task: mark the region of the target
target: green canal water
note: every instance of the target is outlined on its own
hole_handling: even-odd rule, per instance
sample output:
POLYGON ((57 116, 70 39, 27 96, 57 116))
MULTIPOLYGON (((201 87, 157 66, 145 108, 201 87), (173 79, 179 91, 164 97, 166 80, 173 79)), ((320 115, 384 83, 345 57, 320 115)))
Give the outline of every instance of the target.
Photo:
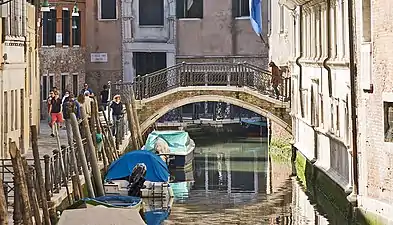
POLYGON ((182 171, 172 171, 172 175, 176 181, 172 186, 174 190, 175 196, 168 218, 162 224, 238 224, 261 224, 304 225, 308 224, 317 225, 336 225, 349 224, 345 221, 336 222, 333 215, 326 215, 323 211, 323 207, 313 205, 311 201, 295 177, 291 177, 292 167, 289 160, 276 160, 280 157, 269 157, 267 143, 263 143, 258 139, 238 139, 230 141, 225 141, 221 143, 198 145, 195 151, 195 158, 193 164, 193 168, 186 172, 182 171), (333 218, 330 222, 328 218, 333 218))

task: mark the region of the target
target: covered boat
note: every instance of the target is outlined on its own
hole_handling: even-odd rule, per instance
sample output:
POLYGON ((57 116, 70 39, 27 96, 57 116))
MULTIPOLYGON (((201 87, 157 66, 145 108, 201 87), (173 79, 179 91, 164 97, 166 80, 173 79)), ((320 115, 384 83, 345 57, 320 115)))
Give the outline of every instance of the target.
POLYGON ((126 196, 128 195, 142 197, 160 197, 173 196, 173 194, 169 184, 169 178, 170 176, 168 168, 165 162, 157 155, 149 151, 137 150, 125 154, 111 164, 106 175, 105 180, 104 187, 106 195, 119 195, 126 196))
POLYGON ((146 225, 139 213, 139 211, 131 209, 111 208, 100 205, 95 207, 79 209, 71 209, 63 211, 63 212, 57 225, 94 225, 102 225, 115 224, 120 225, 125 224, 142 225, 146 225))
POLYGON ((157 142, 165 141, 169 147, 169 156, 172 159, 168 162, 170 166, 179 167, 184 167, 190 163, 194 157, 193 152, 195 148, 195 144, 186 131, 175 131, 170 130, 166 131, 154 131, 149 134, 143 149, 147 150, 152 151, 159 154, 168 154, 168 153, 162 152, 157 147, 163 144, 157 145, 157 142))
POLYGON ((266 119, 262 119, 261 117, 254 117, 252 118, 245 118, 240 120, 240 122, 243 126, 244 132, 247 136, 258 137, 267 137, 267 123, 266 119))
POLYGON ((107 207, 120 208, 125 208, 134 209, 138 211, 141 209, 142 198, 131 196, 117 196, 113 195, 115 196, 102 196, 94 198, 85 198, 80 200, 76 202, 72 205, 67 208, 67 209, 71 209, 88 208, 100 205, 107 207))

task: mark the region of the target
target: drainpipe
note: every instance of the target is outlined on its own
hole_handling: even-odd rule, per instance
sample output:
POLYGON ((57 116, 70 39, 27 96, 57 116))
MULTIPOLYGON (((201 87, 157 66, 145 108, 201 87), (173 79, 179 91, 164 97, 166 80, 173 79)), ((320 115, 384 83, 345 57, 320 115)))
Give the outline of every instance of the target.
POLYGON ((355 52, 354 48, 355 42, 354 23, 353 12, 354 8, 353 4, 353 0, 348 0, 348 20, 349 28, 348 26, 349 40, 349 57, 350 63, 349 63, 351 94, 351 103, 352 141, 352 154, 353 160, 352 164, 353 168, 353 190, 351 194, 348 198, 353 205, 357 207, 358 183, 358 160, 357 137, 357 101, 356 103, 357 97, 357 84, 356 80, 357 68, 355 62, 355 52))
POLYGON ((324 59, 323 64, 324 68, 327 70, 328 74, 328 81, 329 97, 332 97, 332 74, 331 69, 327 64, 331 57, 331 51, 330 51, 332 46, 331 45, 331 32, 330 27, 331 29, 331 23, 330 21, 331 17, 330 12, 330 8, 331 0, 327 0, 327 8, 328 10, 326 14, 327 32, 328 41, 327 42, 327 57, 324 59))
MULTIPOLYGON (((299 26, 298 30, 299 34, 299 55, 296 59, 295 61, 297 65, 299 68, 299 73, 298 84, 299 82, 298 88, 300 94, 302 92, 302 76, 303 72, 301 62, 300 64, 300 60, 303 56, 303 45, 302 41, 304 37, 302 30, 303 20, 303 7, 301 4, 299 7, 299 26)), ((304 101, 301 95, 300 95, 299 98, 301 102, 301 108, 300 106, 302 118, 303 116, 304 118, 304 110, 302 102, 304 101)), ((296 24, 296 20, 294 20, 295 22, 294 22, 296 26, 296 24)))

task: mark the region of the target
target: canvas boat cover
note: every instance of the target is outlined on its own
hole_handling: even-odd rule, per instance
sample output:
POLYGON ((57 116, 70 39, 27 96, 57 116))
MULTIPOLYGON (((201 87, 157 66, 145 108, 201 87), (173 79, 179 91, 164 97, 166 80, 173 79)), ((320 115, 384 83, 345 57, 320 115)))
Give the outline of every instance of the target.
POLYGON ((141 217, 138 210, 133 209, 109 208, 102 206, 96 206, 91 208, 75 209, 68 210, 64 210, 57 225, 118 225, 146 225, 146 224, 141 217))
POLYGON ((186 154, 193 146, 189 146, 193 144, 193 143, 190 138, 188 132, 184 131, 178 131, 174 130, 174 131, 170 130, 172 131, 154 131, 150 133, 146 141, 144 148, 145 150, 154 151, 157 140, 162 139, 167 142, 167 143, 169 147, 170 153, 177 154, 186 154))
POLYGON ((262 121, 261 118, 253 118, 249 119, 241 119, 241 123, 243 123, 251 125, 262 126, 266 126, 267 124, 267 122, 266 121, 262 121))
POLYGON ((67 209, 71 209, 86 208, 101 205, 106 207, 129 208, 137 207, 142 202, 141 198, 137 197, 129 196, 99 196, 101 197, 91 198, 86 198, 79 200, 69 207, 67 209))
POLYGON ((170 174, 168 168, 166 164, 160 157, 153 153, 149 151, 139 150, 134 150, 136 151, 129 152, 125 154, 111 164, 106 175, 105 180, 114 180, 127 179, 132 173, 133 169, 138 163, 142 163, 146 165, 147 170, 146 171, 145 180, 153 182, 168 182, 170 174))

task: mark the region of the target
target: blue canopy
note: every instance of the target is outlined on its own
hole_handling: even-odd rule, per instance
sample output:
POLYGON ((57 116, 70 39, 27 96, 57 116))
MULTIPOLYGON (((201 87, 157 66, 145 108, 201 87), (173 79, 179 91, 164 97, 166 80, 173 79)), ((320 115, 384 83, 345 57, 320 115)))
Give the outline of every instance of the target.
POLYGON ((111 164, 106 175, 105 180, 114 180, 123 179, 127 177, 132 174, 133 168, 139 163, 144 163, 147 169, 145 179, 152 182, 167 182, 170 176, 168 168, 164 161, 160 157, 153 153, 149 151, 140 150, 136 150, 125 154, 111 164))
POLYGON ((168 218, 169 214, 170 213, 166 210, 164 210, 160 209, 162 210, 157 210, 145 212, 144 214, 147 225, 161 225, 162 222, 168 218))

